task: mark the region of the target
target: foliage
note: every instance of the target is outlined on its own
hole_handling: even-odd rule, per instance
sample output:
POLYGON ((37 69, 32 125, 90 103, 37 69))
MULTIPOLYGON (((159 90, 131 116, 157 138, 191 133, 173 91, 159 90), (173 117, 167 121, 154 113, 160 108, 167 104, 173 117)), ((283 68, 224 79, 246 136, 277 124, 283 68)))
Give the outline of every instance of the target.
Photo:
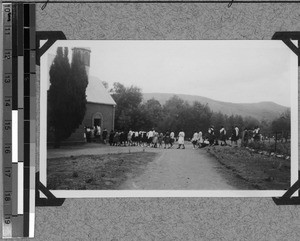
POLYGON ((115 100, 116 104, 115 117, 116 115, 115 122, 115 126, 117 130, 121 129, 122 130, 128 130, 131 128, 135 129, 141 126, 140 122, 144 122, 139 118, 141 112, 140 107, 142 100, 142 94, 139 88, 134 86, 126 87, 120 83, 117 82, 113 84, 113 89, 111 89, 113 99, 115 100))
POLYGON ((55 140, 55 146, 59 147, 61 141, 67 139, 79 126, 81 124, 84 117, 86 105, 86 96, 85 91, 88 83, 88 79, 84 64, 81 61, 80 56, 73 54, 71 67, 70 67, 68 56, 68 48, 57 47, 57 53, 50 68, 50 87, 48 91, 48 131, 53 132, 55 140))
POLYGON ((277 142, 276 145, 274 141, 273 141, 269 143, 267 142, 252 142, 248 143, 248 147, 259 151, 267 151, 268 153, 272 153, 272 152, 285 155, 290 156, 291 152, 290 143, 285 143, 277 142))
MULTIPOLYGON (((117 104, 116 111, 116 117, 115 121, 117 129, 124 130, 142 130, 146 131, 153 128, 159 132, 173 131, 177 135, 182 129, 185 133, 187 138, 192 137, 194 132, 202 131, 203 135, 207 135, 208 127, 214 126, 216 137, 219 137, 219 131, 223 125, 227 132, 227 137, 230 137, 235 126, 239 127, 240 132, 246 128, 251 131, 258 125, 260 128, 260 133, 265 136, 269 136, 272 132, 271 123, 264 120, 260 121, 250 116, 244 117, 237 115, 226 115, 219 112, 213 112, 206 103, 206 105, 199 102, 195 102, 190 104, 182 99, 175 95, 166 101, 164 105, 161 105, 158 100, 153 98, 142 104, 142 97, 141 90, 135 86, 126 87, 120 83, 114 83, 114 87, 111 91, 113 97, 117 104)), ((274 120, 273 124, 274 128, 288 130, 290 127, 290 119, 289 112, 285 112, 280 118, 274 120)))
POLYGON ((291 127, 291 122, 290 111, 286 111, 278 118, 273 121, 271 127, 273 133, 280 132, 281 132, 283 137, 286 138, 288 138, 288 134, 290 133, 291 127))
POLYGON ((144 124, 143 128, 145 129, 149 129, 153 128, 157 129, 158 125, 161 121, 163 117, 163 109, 159 101, 158 101, 153 98, 141 105, 141 115, 143 115, 144 124))

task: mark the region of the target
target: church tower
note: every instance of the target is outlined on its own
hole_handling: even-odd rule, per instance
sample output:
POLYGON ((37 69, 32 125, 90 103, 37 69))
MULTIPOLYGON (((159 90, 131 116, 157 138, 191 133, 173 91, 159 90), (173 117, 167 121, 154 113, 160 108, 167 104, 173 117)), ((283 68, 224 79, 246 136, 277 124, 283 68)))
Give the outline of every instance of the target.
POLYGON ((82 61, 84 62, 87 74, 89 77, 90 61, 90 55, 91 51, 90 48, 84 48, 74 47, 73 49, 72 47, 73 54, 75 53, 79 53, 80 56, 82 61))

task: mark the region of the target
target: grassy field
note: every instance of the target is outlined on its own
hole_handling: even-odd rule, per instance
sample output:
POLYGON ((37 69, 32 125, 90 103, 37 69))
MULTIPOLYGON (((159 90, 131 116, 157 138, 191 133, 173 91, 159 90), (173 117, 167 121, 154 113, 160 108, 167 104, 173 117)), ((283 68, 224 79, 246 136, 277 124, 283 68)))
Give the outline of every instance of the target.
POLYGON ((54 190, 114 190, 129 177, 134 177, 140 174, 146 166, 146 164, 154 160, 157 154, 156 153, 142 152, 137 153, 109 154, 102 155, 82 156, 48 159, 47 164, 47 188, 54 190))
POLYGON ((255 189, 262 190, 282 190, 290 188, 290 160, 286 160, 284 159, 271 156, 267 156, 252 152, 244 148, 236 147, 235 148, 226 146, 215 146, 207 149, 207 151, 219 161, 225 168, 242 181, 246 182, 255 189))

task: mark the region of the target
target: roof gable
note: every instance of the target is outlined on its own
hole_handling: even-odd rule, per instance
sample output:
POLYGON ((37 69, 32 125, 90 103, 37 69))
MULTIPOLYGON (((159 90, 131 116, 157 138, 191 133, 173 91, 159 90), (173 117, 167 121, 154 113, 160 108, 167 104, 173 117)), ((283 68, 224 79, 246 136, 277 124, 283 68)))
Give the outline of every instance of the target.
POLYGON ((107 90, 102 83, 102 81, 98 78, 93 76, 89 76, 89 82, 86 90, 87 100, 89 102, 105 104, 112 105, 116 105, 116 103, 108 92, 107 90))

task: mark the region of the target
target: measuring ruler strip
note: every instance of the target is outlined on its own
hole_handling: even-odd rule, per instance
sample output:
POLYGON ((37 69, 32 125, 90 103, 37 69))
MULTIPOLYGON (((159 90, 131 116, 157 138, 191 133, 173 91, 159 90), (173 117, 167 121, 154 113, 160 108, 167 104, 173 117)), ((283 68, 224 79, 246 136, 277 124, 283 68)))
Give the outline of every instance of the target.
POLYGON ((4 191, 3 200, 3 213, 2 230, 2 234, 3 238, 8 238, 12 237, 12 4, 3 4, 2 13, 3 33, 3 84, 2 82, 3 90, 3 133, 3 168, 4 172, 3 179, 3 193, 4 191))
POLYGON ((23 158, 23 123, 23 104, 23 32, 23 4, 17 3, 13 3, 13 42, 12 46, 13 50, 13 72, 12 74, 13 78, 12 93, 13 99, 12 122, 12 142, 13 154, 12 158, 13 166, 13 209, 12 226, 13 230, 12 233, 13 237, 23 237, 23 179, 24 174, 23 167, 24 169, 23 158))
MULTIPOLYGON (((18 200, 17 191, 17 180, 18 182, 17 176, 18 168, 17 170, 18 156, 18 139, 17 141, 18 134, 18 112, 17 107, 18 109, 17 86, 17 77, 18 65, 17 60, 18 62, 17 55, 17 17, 17 5, 12 3, 12 173, 13 171, 12 180, 12 215, 16 218, 18 214, 17 209, 17 198, 18 200)), ((11 235, 15 236, 14 233, 11 235)))
POLYGON ((36 52, 36 4, 30 4, 29 11, 30 38, 30 101, 30 159, 30 191, 29 195, 30 199, 30 203, 29 224, 30 222, 29 231, 29 237, 34 237, 35 213, 35 200, 36 192, 35 194, 36 182, 35 177, 36 155, 36 150, 37 146, 36 139, 36 127, 37 129, 36 120, 37 115, 36 110, 36 52))
POLYGON ((29 185, 30 189, 29 196, 30 203, 29 204, 29 237, 34 237, 35 213, 35 200, 36 192, 35 194, 36 182, 35 177, 36 155, 36 149, 37 145, 36 140, 36 119, 37 115, 36 110, 36 102, 37 104, 36 97, 36 4, 29 4, 29 21, 30 33, 29 31, 30 39, 30 82, 30 157, 29 170, 30 174, 29 181, 29 185))
POLYGON ((2 238, 21 237, 34 237, 35 201, 35 176, 36 154, 36 72, 35 65, 36 59, 35 26, 35 4, 15 3, 2 4, 3 13, 2 17, 3 27, 3 110, 3 184, 4 200, 3 224, 2 238))
MULTIPOLYGON (((31 41, 30 36, 32 36, 31 31, 35 32, 35 28, 32 28, 32 23, 36 21, 31 21, 30 22, 31 18, 35 19, 34 15, 30 17, 30 14, 33 4, 24 4, 24 237, 33 236, 34 232, 34 222, 32 222, 32 215, 34 219, 34 207, 31 206, 32 201, 34 204, 35 192, 33 196, 32 186, 34 190, 36 188, 31 185, 34 184, 31 177, 35 175, 35 164, 32 169, 32 167, 30 164, 31 158, 30 154, 31 150, 31 137, 33 130, 35 133, 35 122, 31 123, 31 109, 33 109, 31 105, 31 92, 35 91, 35 78, 31 78, 35 75, 35 50, 31 51, 31 41), (30 68, 33 66, 34 68, 30 68)), ((35 139, 32 143, 35 144, 35 139)), ((35 149, 34 152, 35 155, 35 149)))
MULTIPOLYGON (((24 4, 20 3, 16 6, 18 6, 18 14, 17 18, 18 24, 18 42, 17 46, 18 52, 17 51, 18 59, 18 216, 22 221, 23 226, 23 222, 24 206, 24 184, 23 186, 24 178, 24 4)), ((23 237, 23 231, 22 234, 23 237)))

